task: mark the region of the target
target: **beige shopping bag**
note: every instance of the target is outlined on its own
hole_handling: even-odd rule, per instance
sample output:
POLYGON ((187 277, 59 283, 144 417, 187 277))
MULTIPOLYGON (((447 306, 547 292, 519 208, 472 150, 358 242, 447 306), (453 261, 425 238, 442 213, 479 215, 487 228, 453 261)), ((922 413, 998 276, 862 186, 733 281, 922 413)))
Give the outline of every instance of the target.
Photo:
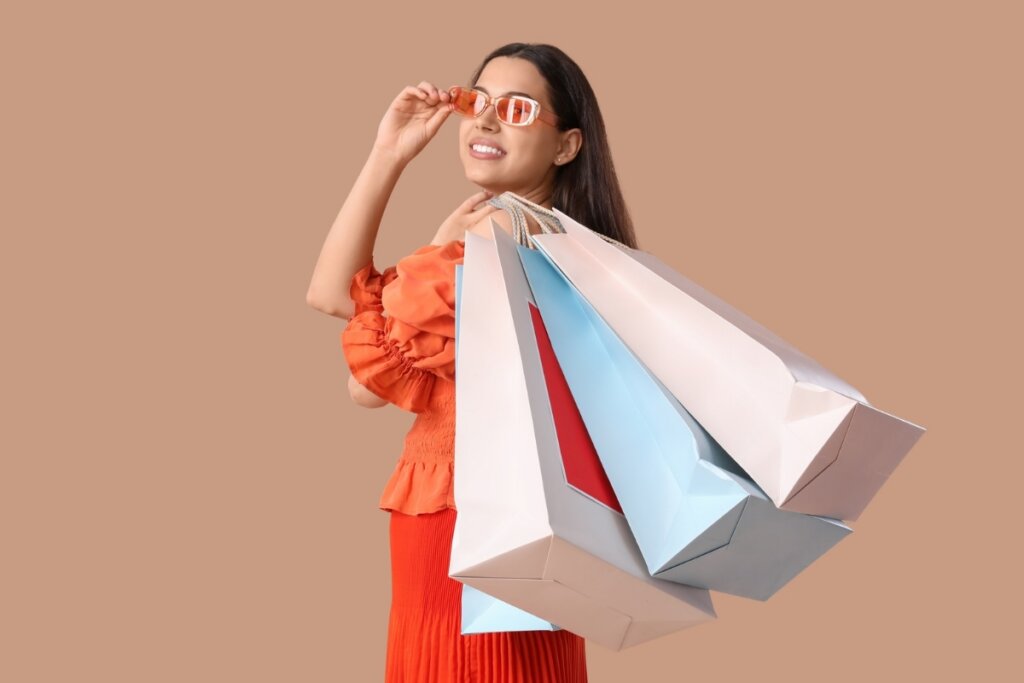
POLYGON ((609 242, 555 208, 564 233, 532 235, 532 243, 555 265, 647 368, 781 509, 854 521, 926 429, 872 406, 859 391, 763 326, 666 265, 650 253, 609 242))

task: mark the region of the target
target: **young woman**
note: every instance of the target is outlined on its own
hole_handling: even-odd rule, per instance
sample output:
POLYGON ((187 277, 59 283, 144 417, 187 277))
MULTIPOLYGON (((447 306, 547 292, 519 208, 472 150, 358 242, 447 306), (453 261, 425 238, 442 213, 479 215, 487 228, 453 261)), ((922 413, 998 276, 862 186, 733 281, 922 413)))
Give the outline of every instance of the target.
MULTIPOLYGON (((403 451, 381 497, 380 508, 390 512, 392 595, 386 659, 386 681, 412 683, 471 681, 490 682, 576 683, 587 680, 584 639, 566 630, 461 635, 461 584, 447 576, 456 511, 453 498, 455 265, 462 262, 466 231, 491 238, 490 218, 512 234, 512 217, 496 207, 497 195, 509 190, 549 210, 554 206, 595 231, 636 248, 635 236, 614 170, 601 114, 594 93, 578 65, 558 48, 543 44, 511 43, 491 52, 473 74, 470 87, 440 90, 427 81, 406 88, 394 99, 380 124, 372 152, 325 240, 306 299, 313 308, 349 320, 340 338, 351 375, 348 388, 355 403, 369 408, 392 404, 418 415, 405 439, 403 451), (483 189, 463 202, 441 225, 431 242, 379 273, 372 262, 373 249, 385 205, 403 169, 429 142, 452 111, 460 114, 459 151, 467 180, 483 189)), ((540 232, 540 226, 528 217, 529 233, 540 232)))

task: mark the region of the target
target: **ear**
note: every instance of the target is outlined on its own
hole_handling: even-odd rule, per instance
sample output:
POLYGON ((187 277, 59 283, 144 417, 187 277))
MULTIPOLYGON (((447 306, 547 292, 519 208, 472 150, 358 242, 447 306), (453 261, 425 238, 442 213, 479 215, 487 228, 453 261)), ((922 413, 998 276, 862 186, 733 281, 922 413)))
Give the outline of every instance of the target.
POLYGON ((561 140, 553 163, 559 166, 564 165, 572 161, 578 153, 582 145, 582 131, 578 127, 561 132, 561 140))

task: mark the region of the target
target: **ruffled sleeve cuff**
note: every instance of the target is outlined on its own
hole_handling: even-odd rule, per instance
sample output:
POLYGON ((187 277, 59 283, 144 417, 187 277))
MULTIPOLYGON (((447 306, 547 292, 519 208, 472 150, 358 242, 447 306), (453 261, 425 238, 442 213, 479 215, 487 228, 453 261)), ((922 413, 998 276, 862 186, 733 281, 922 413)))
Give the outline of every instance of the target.
POLYGON ((387 330, 387 320, 377 310, 364 310, 351 319, 341 334, 341 342, 346 360, 352 374, 358 382, 379 397, 407 411, 418 413, 426 409, 437 376, 416 367, 415 360, 404 354, 398 343, 389 337, 387 330))
POLYGON ((455 266, 463 260, 464 244, 461 240, 441 245, 428 245, 418 249, 381 274, 370 263, 354 276, 350 289, 356 312, 341 334, 341 341, 350 370, 358 382, 381 398, 412 412, 421 412, 427 408, 436 380, 454 380, 455 356, 455 266))
POLYGON ((397 266, 387 267, 383 273, 378 272, 372 261, 354 274, 350 285, 349 294, 355 305, 355 315, 368 310, 383 311, 382 296, 384 287, 394 280, 397 276, 397 266))

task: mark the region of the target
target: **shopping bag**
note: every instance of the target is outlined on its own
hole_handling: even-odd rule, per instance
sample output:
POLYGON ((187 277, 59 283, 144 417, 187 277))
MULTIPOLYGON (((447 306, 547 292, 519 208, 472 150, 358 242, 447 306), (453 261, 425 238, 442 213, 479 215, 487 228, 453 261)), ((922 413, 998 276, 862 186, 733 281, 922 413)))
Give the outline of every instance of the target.
POLYGON ((851 531, 842 521, 778 509, 668 391, 655 379, 556 268, 536 250, 519 251, 535 301, 556 356, 591 439, 652 575, 664 579, 761 600, 768 598, 851 531))
POLYGON ((613 243, 554 208, 565 234, 531 235, 531 242, 559 269, 631 351, 781 509, 854 521, 926 429, 872 406, 860 392, 772 332, 646 252, 613 243))
POLYGON ((553 624, 480 591, 467 584, 462 584, 461 607, 461 635, 467 635, 500 632, 527 631, 537 631, 541 630, 552 631, 560 629, 553 624))
MULTIPOLYGON (((544 630, 551 631, 560 629, 555 625, 466 584, 462 584, 460 605, 461 613, 461 635, 466 635, 487 633, 544 630)), ((455 338, 456 351, 458 347, 460 315, 459 314, 462 288, 462 265, 456 265, 455 272, 456 291, 455 338)))
POLYGON ((463 265, 457 266, 456 411, 454 494, 457 510, 449 570, 450 577, 612 650, 620 650, 712 619, 716 617, 708 591, 651 577, 595 453, 548 344, 516 250, 522 248, 492 220, 492 239, 467 232, 463 265))

